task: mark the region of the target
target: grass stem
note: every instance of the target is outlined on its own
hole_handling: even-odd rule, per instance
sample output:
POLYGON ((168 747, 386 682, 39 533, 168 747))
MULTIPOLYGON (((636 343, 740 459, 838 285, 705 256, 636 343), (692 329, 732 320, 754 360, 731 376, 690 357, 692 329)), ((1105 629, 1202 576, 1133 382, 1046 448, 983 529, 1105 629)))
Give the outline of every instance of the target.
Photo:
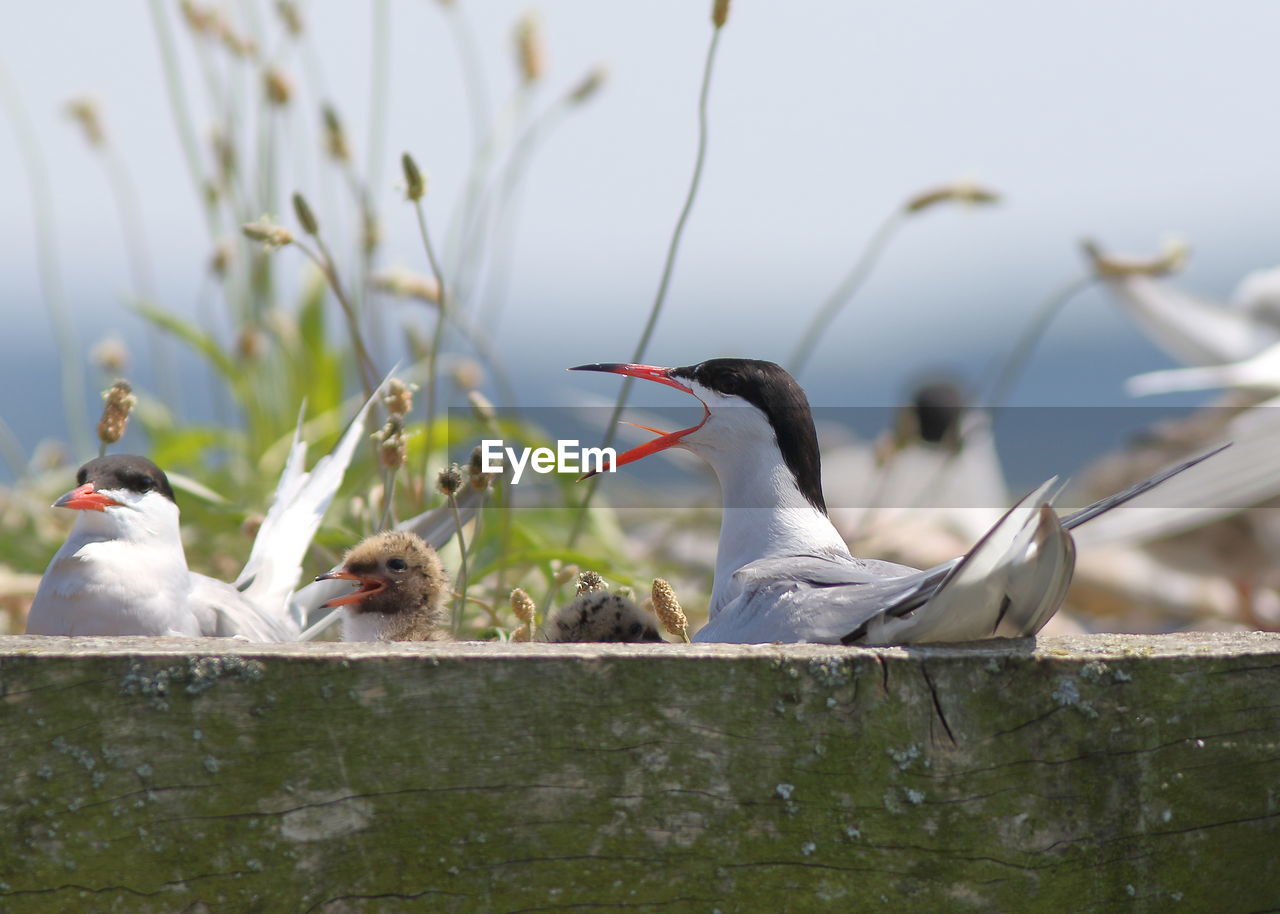
POLYGON ((439 290, 438 310, 428 355, 425 402, 427 420, 424 442, 424 476, 434 448, 434 429, 437 406, 439 353, 442 347, 446 321, 453 314, 453 292, 446 282, 443 270, 430 236, 421 199, 415 199, 413 203, 422 241, 428 261, 439 290))
MULTIPOLYGON (((633 363, 642 362, 662 311, 669 287, 683 233, 697 196, 706 156, 708 129, 707 107, 715 58, 722 29, 717 27, 713 31, 704 66, 697 110, 699 133, 694 168, 688 191, 673 231, 655 299, 631 359, 633 363)), ((606 426, 603 448, 610 447, 616 434, 619 418, 626 405, 634 378, 626 377, 623 381, 617 400, 606 426)), ((570 531, 568 545, 572 547, 582 532, 590 504, 600 479, 598 475, 591 478, 570 531)))
POLYGON ((63 408, 69 436, 74 451, 80 458, 91 452, 90 426, 84 387, 85 383, 79 341, 66 299, 58 259, 52 194, 48 174, 44 167, 45 158, 39 146, 37 135, 5 70, 0 69, 0 99, 9 113, 26 168, 35 224, 35 244, 41 286, 59 354, 63 408))
POLYGON ((173 33, 166 15, 163 0, 150 0, 149 7, 161 55, 167 93, 174 122, 177 128, 190 180, 202 207, 210 237, 216 239, 222 230, 216 204, 211 202, 205 191, 205 176, 201 161, 197 137, 188 106, 185 87, 174 43, 173 33))
POLYGON ((819 342, 841 310, 854 296, 873 270, 893 236, 904 222, 906 212, 898 207, 878 227, 849 272, 828 297, 809 323, 788 360, 788 369, 793 376, 800 376, 819 342))
POLYGON ((1052 322, 1070 300, 1091 286, 1097 279, 1096 275, 1090 274, 1075 278, 1055 291, 1037 308, 1027 326, 1004 360, 991 387, 991 393, 987 403, 989 410, 1005 405, 1034 350, 1052 322))
POLYGON ((451 492, 447 496, 453 513, 459 547, 460 559, 460 579, 458 588, 460 596, 454 610, 452 625, 452 631, 456 637, 460 629, 464 610, 467 599, 468 576, 467 559, 467 545, 464 535, 463 526, 455 494, 451 492))
POLYGON ((314 235, 319 254, 296 238, 293 243, 319 268, 337 298, 346 318, 349 330, 360 367, 360 374, 366 400, 372 398, 374 387, 377 382, 377 373, 364 343, 359 323, 358 315, 343 288, 331 255, 320 236, 314 235))

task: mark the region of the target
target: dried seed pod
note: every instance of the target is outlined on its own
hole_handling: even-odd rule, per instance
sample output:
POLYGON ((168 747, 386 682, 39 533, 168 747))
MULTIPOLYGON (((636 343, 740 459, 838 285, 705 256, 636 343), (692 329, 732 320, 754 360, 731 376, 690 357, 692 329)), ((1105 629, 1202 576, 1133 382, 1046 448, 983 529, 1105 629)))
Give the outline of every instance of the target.
POLYGON ((371 277, 371 281, 375 289, 400 298, 414 298, 432 304, 438 304, 440 299, 439 283, 433 278, 401 267, 393 267, 371 277))
POLYGON ((685 642, 689 642, 686 617, 671 585, 665 579, 655 578, 652 585, 651 596, 654 611, 667 631, 679 637, 685 642))
POLYGON ((304 197, 296 191, 292 197, 292 201, 295 214, 303 230, 309 235, 316 236, 319 231, 319 225, 313 211, 304 197))
POLYGON ((439 492, 447 497, 452 497, 461 487, 463 483, 463 476, 457 464, 452 464, 448 467, 440 470, 437 479, 437 488, 439 492))
POLYGON ((292 0, 277 0, 275 6, 277 14, 292 37, 299 38, 304 31, 304 21, 298 5, 292 0))
POLYGON ((345 132, 336 110, 331 105, 325 104, 322 110, 324 125, 325 146, 330 157, 339 162, 350 162, 351 154, 350 149, 345 132))
POLYGON ((517 24, 515 37, 518 67, 525 84, 531 84, 537 81, 544 75, 546 64, 545 47, 540 20, 536 12, 530 11, 523 16, 517 24))
POLYGON ((493 478, 496 474, 486 472, 484 466, 483 451, 480 446, 476 446, 471 453, 468 465, 469 480, 473 489, 482 492, 488 489, 492 482, 493 478))
POLYGON ((1184 269, 1191 250, 1185 241, 1175 238, 1166 241, 1160 254, 1146 258, 1120 256, 1105 253, 1093 240, 1082 241, 1082 248, 1089 259, 1096 275, 1106 278, 1133 276, 1162 277, 1184 269))
POLYGON ((138 401, 133 394, 129 383, 123 380, 117 380, 111 387, 103 392, 104 407, 97 429, 98 439, 104 447, 117 442, 122 438, 126 428, 129 414, 138 401))
POLYGON ((593 571, 585 571, 578 575, 576 590, 576 594, 579 595, 586 593, 598 592, 608 590, 601 575, 593 571))
POLYGON ((606 80, 608 75, 608 68, 601 64, 593 67, 577 86, 568 94, 569 101, 574 104, 581 104, 586 102, 599 90, 606 80))
POLYGON ((66 104, 66 112, 81 128, 87 142, 91 147, 100 148, 106 146, 106 137, 99 103, 94 99, 86 96, 73 99, 66 104))
POLYGON ((999 202, 1000 197, 999 193, 970 181, 960 181, 922 192, 908 199, 904 205, 905 212, 916 213, 943 202, 956 202, 973 205, 991 205, 999 202))
POLYGON ((413 392, 418 389, 417 385, 406 383, 398 379, 393 378, 388 383, 382 399, 388 410, 392 416, 404 417, 412 411, 413 405, 413 392))
POLYGON ((269 250, 274 250, 290 244, 294 241, 293 235, 286 229, 271 222, 264 217, 254 222, 246 223, 241 226, 242 233, 252 240, 260 242, 269 250))
POLYGON ((294 93, 293 83, 282 71, 274 67, 269 67, 263 74, 264 89, 266 97, 271 104, 282 107, 288 104, 294 93))
POLYGON ((393 414, 379 431, 374 433, 372 437, 378 444, 380 461, 383 467, 392 471, 399 469, 405 462, 407 454, 407 445, 402 418, 393 414))
POLYGON ((415 161, 409 153, 405 152, 402 156, 402 167, 406 183, 406 195, 409 200, 414 201, 422 199, 426 190, 426 182, 415 161))
POLYGON ((730 0, 714 0, 713 4, 712 19, 714 27, 718 29, 723 27, 726 23, 729 12, 730 0))
POLYGON ((518 620, 527 625, 531 625, 536 617, 536 604, 529 594, 522 588, 517 587, 510 592, 510 603, 513 614, 518 620))

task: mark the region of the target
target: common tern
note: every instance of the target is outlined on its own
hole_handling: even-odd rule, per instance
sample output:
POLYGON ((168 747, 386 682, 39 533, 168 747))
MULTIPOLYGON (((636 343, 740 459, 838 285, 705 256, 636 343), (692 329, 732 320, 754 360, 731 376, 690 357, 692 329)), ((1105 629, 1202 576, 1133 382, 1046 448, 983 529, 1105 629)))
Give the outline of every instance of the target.
POLYGON ((166 474, 148 458, 130 455, 109 455, 91 460, 78 470, 76 487, 59 498, 53 506, 78 511, 71 531, 45 571, 27 619, 26 633, 46 635, 165 635, 238 637, 253 641, 294 640, 301 632, 301 614, 290 606, 290 596, 300 576, 302 560, 363 435, 367 402, 331 454, 319 460, 310 472, 304 470, 306 447, 298 430, 270 508, 257 535, 245 566, 234 585, 189 570, 181 538, 178 506, 166 474))
POLYGON ((672 368, 616 363, 583 365, 573 369, 621 374, 665 384, 698 398, 704 410, 701 420, 691 427, 663 434, 616 457, 615 468, 670 447, 685 447, 710 463, 721 483, 723 512, 708 623, 694 636, 695 641, 870 643, 954 641, 1034 635, 1060 606, 1074 566, 1074 546, 1069 530, 1138 495, 1199 460, 1190 461, 1061 519, 1050 507, 1055 481, 1050 480, 1011 508, 966 555, 923 571, 902 565, 853 557, 827 515, 815 429, 805 393, 788 373, 771 361, 712 359, 692 366, 672 368))
POLYGON ((450 592, 449 580, 435 550, 414 533, 403 531, 386 531, 367 538, 348 551, 339 569, 317 576, 316 581, 342 580, 357 583, 359 587, 348 594, 332 598, 323 604, 324 608, 342 607, 343 612, 343 641, 439 641, 451 639, 448 632, 449 612, 444 599, 450 592))

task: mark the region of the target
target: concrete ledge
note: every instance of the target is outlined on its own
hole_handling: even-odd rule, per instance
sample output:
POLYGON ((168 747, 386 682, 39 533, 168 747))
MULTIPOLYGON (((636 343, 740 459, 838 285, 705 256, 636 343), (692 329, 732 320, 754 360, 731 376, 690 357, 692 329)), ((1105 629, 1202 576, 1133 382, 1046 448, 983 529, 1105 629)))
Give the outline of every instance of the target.
POLYGON ((2 911, 723 911, 1253 911, 1275 907, 1280 893, 1280 634, 1216 634, 1053 638, 921 648, 557 645, 256 645, 215 640, 0 637, 0 718, 5 756, 0 802, 6 836, 0 866, 2 911))

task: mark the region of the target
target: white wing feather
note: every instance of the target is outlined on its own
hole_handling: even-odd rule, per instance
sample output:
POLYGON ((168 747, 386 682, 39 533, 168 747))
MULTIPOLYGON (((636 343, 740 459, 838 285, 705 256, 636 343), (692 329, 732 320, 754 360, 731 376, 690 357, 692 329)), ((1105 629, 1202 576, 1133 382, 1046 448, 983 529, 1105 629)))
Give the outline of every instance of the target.
POLYGON ((1190 294, 1165 283, 1143 276, 1127 276, 1108 280, 1107 285, 1116 295, 1125 310, 1153 341, 1179 362, 1194 366, 1212 365, 1243 360, 1251 357, 1276 340, 1276 331, 1245 311, 1225 307, 1190 294))
POLYGON ((250 555, 236 583, 246 599, 268 613, 288 620, 296 636, 302 625, 302 618, 290 609, 289 596, 297 584, 302 571, 302 561, 326 511, 341 484, 356 448, 363 437, 366 416, 373 402, 372 397, 362 407, 333 451, 319 460, 309 473, 303 470, 307 445, 301 440, 301 419, 272 504, 255 539, 250 555))

